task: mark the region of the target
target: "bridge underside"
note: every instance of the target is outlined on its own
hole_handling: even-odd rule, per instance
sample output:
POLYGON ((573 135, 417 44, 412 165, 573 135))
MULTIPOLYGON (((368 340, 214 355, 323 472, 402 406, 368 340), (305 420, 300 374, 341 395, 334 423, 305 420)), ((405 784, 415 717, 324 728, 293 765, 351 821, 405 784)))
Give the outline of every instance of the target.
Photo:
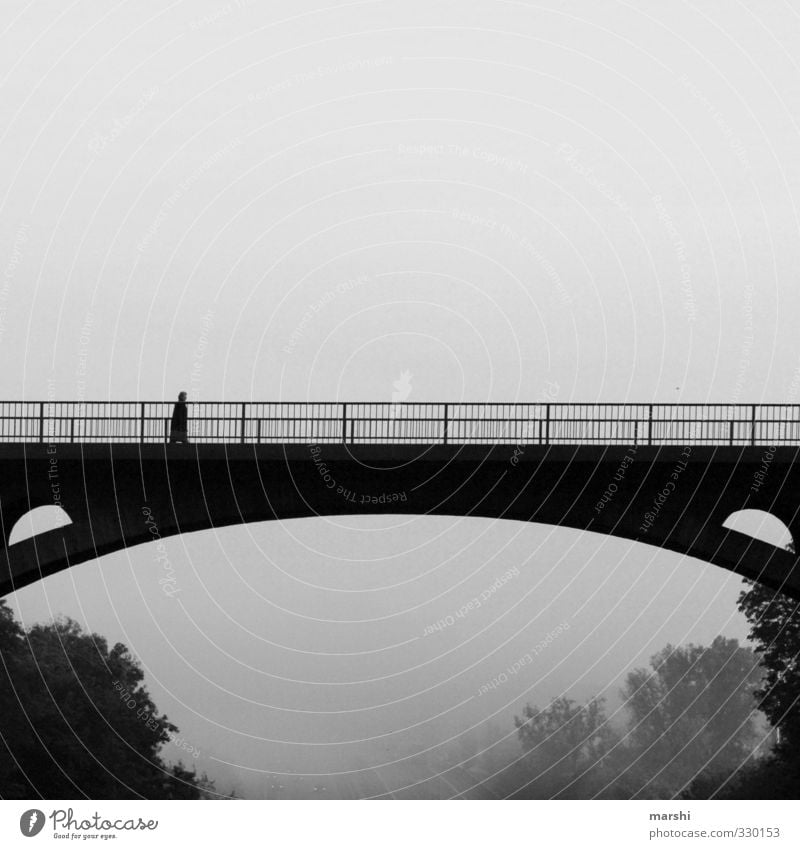
POLYGON ((427 514, 500 518, 564 526, 636 540, 698 558, 800 599, 800 566, 794 554, 722 527, 729 515, 744 508, 771 512, 787 526, 795 539, 800 538, 798 449, 751 447, 536 446, 256 445, 17 444, 0 446, 0 528, 4 541, 0 575, 0 594, 4 595, 58 571, 105 554, 176 534, 255 521, 350 514, 427 514), (33 508, 55 504, 64 507, 73 523, 9 546, 8 537, 15 522, 33 508))

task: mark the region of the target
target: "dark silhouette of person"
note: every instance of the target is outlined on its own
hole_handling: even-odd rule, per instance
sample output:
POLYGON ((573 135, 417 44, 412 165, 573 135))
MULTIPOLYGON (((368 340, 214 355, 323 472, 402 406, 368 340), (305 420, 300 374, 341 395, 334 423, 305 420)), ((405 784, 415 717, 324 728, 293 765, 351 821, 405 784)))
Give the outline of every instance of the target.
POLYGON ((186 402, 187 395, 186 392, 180 392, 178 398, 178 402, 175 404, 172 415, 170 433, 170 443, 188 443, 188 414, 186 402))

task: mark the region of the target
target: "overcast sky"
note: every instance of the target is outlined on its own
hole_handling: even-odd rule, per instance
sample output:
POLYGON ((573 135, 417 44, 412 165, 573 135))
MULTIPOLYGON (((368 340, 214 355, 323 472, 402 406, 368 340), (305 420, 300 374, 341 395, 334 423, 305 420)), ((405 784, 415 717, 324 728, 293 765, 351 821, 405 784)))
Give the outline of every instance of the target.
MULTIPOLYGON (((251 0, 113 3, 6 0, 0 32, 0 341, 4 399, 160 400, 187 389, 191 400, 391 400, 394 382, 404 379, 409 400, 536 400, 548 386, 562 401, 797 401, 800 245, 797 238, 800 17, 788 2, 417 2, 257 2, 251 0)), ((123 639, 143 661, 156 702, 203 752, 204 762, 227 761, 235 779, 265 769, 323 771, 351 764, 349 743, 429 721, 439 740, 497 712, 504 728, 524 701, 605 693, 614 701, 623 673, 666 644, 747 633, 734 608, 740 581, 727 572, 648 547, 562 529, 463 519, 353 517, 226 529, 166 541, 182 593, 165 598, 153 552, 144 546, 75 568, 16 594, 11 600, 27 622, 65 612, 113 640, 123 639), (569 622, 538 668, 477 699, 479 688, 560 623, 569 622), (520 570, 487 605, 440 634, 422 634, 512 567, 520 570)))

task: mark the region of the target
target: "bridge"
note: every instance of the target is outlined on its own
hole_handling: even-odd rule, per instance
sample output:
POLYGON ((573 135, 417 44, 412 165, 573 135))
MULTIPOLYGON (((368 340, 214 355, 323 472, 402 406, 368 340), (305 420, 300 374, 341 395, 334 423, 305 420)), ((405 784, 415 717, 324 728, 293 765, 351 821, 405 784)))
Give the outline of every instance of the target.
POLYGON ((760 510, 778 517, 796 540, 800 536, 800 405, 538 403, 214 402, 189 403, 189 444, 168 443, 172 403, 159 402, 0 402, 0 531, 3 536, 0 594, 4 595, 78 563, 171 535, 249 522, 319 516, 385 513, 499 518, 564 526, 639 541, 707 561, 800 599, 800 566, 794 553, 724 527, 725 520, 740 510, 760 510), (30 511, 55 506, 66 512, 70 523, 11 543, 12 530, 30 511))

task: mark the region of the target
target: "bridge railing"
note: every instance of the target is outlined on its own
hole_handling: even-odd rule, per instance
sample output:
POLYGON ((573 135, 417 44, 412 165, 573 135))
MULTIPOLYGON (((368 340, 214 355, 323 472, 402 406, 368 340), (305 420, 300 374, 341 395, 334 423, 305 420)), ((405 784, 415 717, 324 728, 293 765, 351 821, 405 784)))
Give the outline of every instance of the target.
MULTIPOLYGON (((189 440, 202 443, 486 444, 760 445, 800 445, 800 405, 535 403, 283 402, 189 402, 189 440)), ((0 402, 0 442, 161 443, 169 440, 172 402, 19 402, 0 402)))

